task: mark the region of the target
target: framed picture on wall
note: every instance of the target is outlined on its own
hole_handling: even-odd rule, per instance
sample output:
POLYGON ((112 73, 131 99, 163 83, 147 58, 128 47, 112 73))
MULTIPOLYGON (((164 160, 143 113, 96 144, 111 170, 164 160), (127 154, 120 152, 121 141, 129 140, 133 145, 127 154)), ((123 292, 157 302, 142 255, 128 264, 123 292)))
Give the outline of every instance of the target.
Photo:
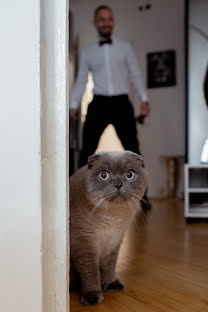
POLYGON ((168 50, 166 51, 156 52, 152 52, 147 54, 147 60, 148 82, 148 88, 155 88, 164 87, 175 86, 176 84, 176 54, 174 50, 168 50))

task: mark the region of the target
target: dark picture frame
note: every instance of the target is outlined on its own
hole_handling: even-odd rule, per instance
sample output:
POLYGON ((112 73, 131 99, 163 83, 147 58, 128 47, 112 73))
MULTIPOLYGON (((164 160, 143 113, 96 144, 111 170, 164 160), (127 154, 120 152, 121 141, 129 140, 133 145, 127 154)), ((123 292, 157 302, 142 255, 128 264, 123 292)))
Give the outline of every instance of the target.
POLYGON ((175 50, 168 50, 164 51, 147 53, 147 65, 148 79, 147 84, 148 88, 155 88, 166 87, 175 86, 176 84, 176 54, 175 50))

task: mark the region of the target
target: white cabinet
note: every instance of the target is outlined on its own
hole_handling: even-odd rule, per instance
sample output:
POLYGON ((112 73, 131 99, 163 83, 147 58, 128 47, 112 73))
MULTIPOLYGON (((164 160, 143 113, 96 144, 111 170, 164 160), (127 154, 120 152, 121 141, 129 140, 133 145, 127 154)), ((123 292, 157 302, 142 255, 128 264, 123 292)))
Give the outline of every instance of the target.
POLYGON ((192 165, 186 164, 185 167, 185 218, 208 218, 208 165, 192 165))

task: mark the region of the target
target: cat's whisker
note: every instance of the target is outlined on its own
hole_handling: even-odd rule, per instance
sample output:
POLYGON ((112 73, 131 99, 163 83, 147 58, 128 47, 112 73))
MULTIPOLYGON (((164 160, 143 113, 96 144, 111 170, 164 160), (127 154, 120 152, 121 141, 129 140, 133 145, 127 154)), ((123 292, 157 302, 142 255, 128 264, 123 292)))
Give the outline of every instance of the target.
MULTIPOLYGON (((134 222, 136 226, 136 228, 139 234, 139 229, 136 218, 136 213, 134 217, 134 222)), ((137 202, 135 201, 133 197, 131 197, 130 201, 133 200, 136 204, 137 207, 137 202)))
POLYGON ((92 204, 92 201, 96 202, 94 201, 97 201, 100 197, 104 198, 103 197, 102 191, 99 191, 95 193, 94 196, 91 196, 91 199, 87 206, 87 207, 92 204), (99 194, 101 195, 98 195, 99 194))
POLYGON ((139 234, 139 231, 140 233, 139 229, 136 219, 137 218, 134 218, 134 222, 136 226, 136 228, 139 234))
MULTIPOLYGON (((142 218, 144 225, 146 221, 147 224, 147 219, 145 214, 141 208, 140 206, 138 210, 142 218)), ((132 198, 135 202, 136 203, 137 203, 134 197, 132 197, 132 198)))
POLYGON ((103 195, 102 191, 98 192, 95 194, 95 197, 92 197, 93 202, 94 201, 98 199, 99 197, 103 197, 101 198, 105 197, 106 198, 108 196, 113 194, 115 192, 109 192, 103 195), (101 193, 100 194, 100 195, 97 194, 101 193), (97 195, 99 196, 96 196, 97 195))
POLYGON ((132 206, 131 201, 132 197, 128 192, 124 191, 124 192, 128 198, 129 200, 130 207, 132 211, 132 216, 134 214, 134 210, 132 206))
POLYGON ((130 208, 132 213, 133 216, 134 212, 131 202, 131 198, 129 198, 129 200, 128 204, 130 205, 130 208))
POLYGON ((96 210, 102 202, 104 199, 103 198, 94 206, 89 215, 89 221, 91 219, 94 214, 96 210))
POLYGON ((88 203, 87 207, 89 207, 92 203, 92 201, 97 201, 100 197, 104 197, 102 195, 98 195, 100 196, 92 197, 90 202, 88 203))
POLYGON ((151 208, 151 205, 147 202, 149 201, 147 201, 142 197, 136 194, 133 195, 137 197, 141 199, 140 200, 144 202, 147 206, 151 208))
POLYGON ((113 194, 113 192, 110 192, 104 195, 105 196, 102 195, 98 196, 97 199, 102 196, 102 197, 99 201, 94 207, 91 212, 89 216, 89 219, 91 219, 96 210, 106 198, 107 196, 108 198, 108 196, 113 194))
POLYGON ((134 192, 129 192, 129 194, 138 198, 142 201, 148 206, 151 208, 151 205, 147 202, 149 201, 147 201, 142 197, 137 194, 133 193, 134 192))
POLYGON ((147 221, 146 222, 147 224, 148 221, 146 216, 143 210, 141 209, 140 208, 140 213, 143 217, 143 220, 147 221))
POLYGON ((106 215, 108 212, 108 208, 110 199, 109 198, 106 202, 106 210, 105 208, 106 211, 106 215))
POLYGON ((139 209, 140 217, 141 215, 143 223, 144 225, 146 220, 146 224, 147 222, 146 216, 144 216, 144 214, 142 210, 143 209, 139 209), (145 217, 145 218, 144 219, 144 217, 145 217))
MULTIPOLYGON (((132 196, 128 194, 127 193, 127 197, 129 198, 128 204, 130 205, 131 212, 132 210, 132 215, 136 214, 135 213, 134 210, 132 206, 132 201, 131 203, 132 196)), ((139 228, 137 223, 136 220, 135 215, 134 218, 134 222, 136 226, 137 231, 139 234, 139 228)))
POLYGON ((99 200, 99 202, 95 205, 90 214, 89 217, 91 219, 96 210, 105 199, 106 198, 101 198, 101 200, 99 200))
MULTIPOLYGON (((124 191, 124 192, 128 197, 129 199, 134 201, 136 207, 138 204, 138 203, 134 197, 135 196, 140 199, 142 198, 140 196, 135 194, 131 192, 124 191)), ((145 224, 145 220, 147 224, 147 219, 142 209, 141 208, 140 206, 138 210, 139 211, 142 218, 144 224, 145 224)), ((136 220, 135 218, 134 220, 136 220)))

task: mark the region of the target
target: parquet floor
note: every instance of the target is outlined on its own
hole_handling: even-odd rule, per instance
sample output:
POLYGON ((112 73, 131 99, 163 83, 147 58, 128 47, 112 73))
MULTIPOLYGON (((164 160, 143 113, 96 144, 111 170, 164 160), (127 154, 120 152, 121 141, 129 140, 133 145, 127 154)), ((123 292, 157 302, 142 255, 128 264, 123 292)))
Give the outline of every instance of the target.
POLYGON ((141 218, 137 217, 137 225, 132 226, 125 238, 120 251, 117 269, 117 275, 125 285, 124 291, 115 293, 104 293, 104 303, 96 307, 82 306, 79 302, 79 296, 76 292, 71 293, 71 312, 90 312, 94 311, 101 312, 171 312, 175 311, 180 312, 208 312, 208 222, 202 222, 187 224, 183 217, 183 202, 175 200, 153 200, 154 208, 146 215, 146 221, 143 222, 141 218))

